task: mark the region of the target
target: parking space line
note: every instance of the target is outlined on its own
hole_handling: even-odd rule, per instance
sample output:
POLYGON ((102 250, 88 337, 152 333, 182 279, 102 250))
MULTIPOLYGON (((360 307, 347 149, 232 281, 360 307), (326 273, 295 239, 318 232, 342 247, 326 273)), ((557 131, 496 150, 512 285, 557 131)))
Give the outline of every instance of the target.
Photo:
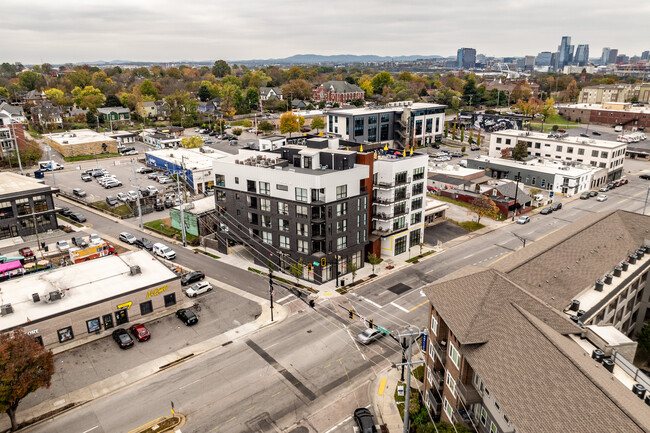
POLYGON ((404 312, 409 313, 409 310, 399 305, 394 302, 391 302, 390 304, 395 307, 403 311, 404 312))
POLYGON ((363 301, 367 302, 379 309, 383 308, 384 307, 380 305, 369 299, 359 296, 358 298, 363 301))

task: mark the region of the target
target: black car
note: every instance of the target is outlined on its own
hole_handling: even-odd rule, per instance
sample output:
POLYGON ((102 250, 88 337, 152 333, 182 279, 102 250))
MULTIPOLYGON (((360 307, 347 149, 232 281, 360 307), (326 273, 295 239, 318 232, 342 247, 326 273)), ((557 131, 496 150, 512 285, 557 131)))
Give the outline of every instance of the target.
POLYGON ((83 238, 84 237, 78 236, 76 236, 72 238, 72 244, 78 247, 82 248, 87 246, 88 245, 83 238))
POLYGON ((140 248, 146 249, 151 251, 153 247, 153 243, 149 240, 146 238, 139 238, 135 241, 134 245, 140 248))
POLYGON ((580 197, 581 200, 585 200, 590 198, 590 194, 589 192, 585 192, 581 194, 580 197))
POLYGON ((70 213, 69 218, 74 221, 80 223, 85 222, 87 221, 85 217, 85 216, 80 213, 70 213))
POLYGON ((551 209, 552 211, 556 211, 562 208, 562 204, 560 202, 556 202, 551 205, 551 209))
POLYGON ((596 131, 592 131, 592 134, 597 136, 601 136, 602 134, 600 132, 596 131))
POLYGON ((68 207, 63 207, 59 209, 59 214, 66 217, 69 217, 72 212, 71 211, 68 207))
POLYGON ((199 281, 205 278, 205 274, 203 272, 199 271, 193 271, 184 275, 181 279, 181 286, 188 285, 197 281, 199 281))
POLYGON ((118 204, 118 200, 115 197, 111 196, 107 196, 106 199, 106 203, 110 206, 114 206, 118 204))
POLYGON ((540 212, 540 214, 545 215, 552 213, 553 211, 551 207, 546 207, 548 208, 543 208, 540 212))
POLYGON ((588 134, 584 133, 583 133, 578 134, 582 137, 589 137, 588 134))
POLYGON ((650 174, 643 174, 639 176, 640 179, 649 180, 650 180, 650 174))
POLYGON ((185 325, 190 326, 195 324, 198 322, 198 318, 194 313, 194 312, 189 309, 188 309, 182 308, 184 309, 179 309, 176 313, 176 317, 180 319, 185 325))
POLYGON ((155 205, 155 210, 158 211, 162 211, 166 208, 165 207, 162 202, 157 202, 155 205))
POLYGON ((590 197, 596 197, 598 194, 598 192, 596 191, 590 191, 589 194, 590 197))
POLYGON ((359 429, 360 433, 375 433, 377 432, 371 412, 366 408, 357 408, 354 412, 354 419, 359 429))
POLYGON ((165 208, 169 208, 173 207, 173 201, 170 199, 166 199, 164 202, 164 206, 165 208))
POLYGON ((125 329, 116 329, 112 334, 113 339, 116 341, 121 349, 127 349, 134 346, 134 342, 132 338, 125 329))

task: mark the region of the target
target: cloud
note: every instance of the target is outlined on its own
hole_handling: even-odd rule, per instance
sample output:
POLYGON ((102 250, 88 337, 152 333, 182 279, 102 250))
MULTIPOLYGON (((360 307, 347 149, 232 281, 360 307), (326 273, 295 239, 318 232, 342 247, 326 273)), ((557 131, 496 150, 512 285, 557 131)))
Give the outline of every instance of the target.
POLYGON ((0 39, 4 42, 0 61, 20 61, 24 63, 54 63, 117 59, 149 61, 274 58, 301 53, 327 54, 428 55, 454 55, 459 47, 472 47, 489 56, 513 56, 534 55, 541 51, 555 51, 562 35, 571 35, 573 44, 588 43, 593 58, 605 46, 618 48, 619 52, 633 55, 649 48, 650 28, 646 22, 650 12, 650 3, 636 0, 618 0, 616 5, 604 0, 534 0, 467 0, 461 3, 444 3, 421 0, 398 2, 391 0, 332 0, 328 1, 266 0, 231 1, 215 0, 121 0, 86 2, 67 0, 52 1, 34 0, 25 5, 24 0, 4 0, 0 39))

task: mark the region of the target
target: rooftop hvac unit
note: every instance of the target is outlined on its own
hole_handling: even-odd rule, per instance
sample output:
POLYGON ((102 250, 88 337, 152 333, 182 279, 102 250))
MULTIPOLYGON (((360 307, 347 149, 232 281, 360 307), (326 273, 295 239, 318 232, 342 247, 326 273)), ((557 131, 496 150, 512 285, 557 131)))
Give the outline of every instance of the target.
POLYGON ((592 353, 592 359, 593 359, 599 363, 603 363, 602 362, 604 358, 604 352, 600 349, 596 348, 598 349, 594 349, 592 353))
POLYGON ((603 281, 599 280, 596 280, 595 286, 595 290, 601 292, 603 291, 604 284, 603 281))
POLYGON ((50 301, 48 302, 53 302, 57 300, 60 300, 62 297, 61 293, 58 291, 53 291, 46 295, 46 300, 50 301))
POLYGON ((613 373, 615 364, 613 360, 610 358, 604 358, 602 361, 603 366, 611 373, 613 373))
POLYGON ((13 308, 11 304, 5 304, 0 306, 0 314, 1 316, 5 316, 13 313, 13 308))
POLYGON ((622 261, 620 265, 623 271, 627 271, 629 266, 629 263, 626 261, 622 261))
POLYGON ((572 300, 571 305, 569 309, 571 311, 575 311, 577 312, 579 310, 580 302, 579 300, 572 300))
POLYGON ((130 275, 134 275, 141 274, 141 270, 140 266, 130 266, 130 275))
POLYGON ((646 395, 645 400, 646 405, 650 406, 650 393, 646 395))
POLYGON ((604 280, 605 284, 611 284, 613 279, 613 275, 611 274, 607 274, 604 280))
POLYGON ((644 257, 645 253, 645 248, 640 248, 636 251, 636 255, 637 255, 639 259, 644 257))
POLYGON ((637 383, 633 385, 632 389, 633 393, 639 397, 639 398, 643 399, 646 393, 646 388, 642 385, 637 383))
POLYGON ((628 256, 628 260, 629 264, 635 264, 637 259, 637 258, 636 254, 631 254, 628 256))
POLYGON ((622 273, 622 268, 619 264, 619 266, 616 266, 613 271, 613 275, 616 277, 620 277, 622 273))
POLYGON ((31 296, 33 302, 36 303, 40 302, 40 297, 38 293, 33 293, 31 296))

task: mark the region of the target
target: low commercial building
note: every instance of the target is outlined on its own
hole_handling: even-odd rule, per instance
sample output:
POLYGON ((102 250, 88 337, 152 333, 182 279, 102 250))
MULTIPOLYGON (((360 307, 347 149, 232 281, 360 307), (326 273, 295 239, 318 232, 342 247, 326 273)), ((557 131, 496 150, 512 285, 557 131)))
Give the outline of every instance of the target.
POLYGON ((117 141, 118 147, 123 146, 127 146, 135 143, 137 136, 135 133, 127 131, 114 131, 107 135, 117 141))
POLYGON ((83 155, 93 155, 107 153, 118 153, 117 141, 104 133, 100 133, 87 129, 81 129, 68 132, 48 134, 43 136, 45 143, 55 149, 65 157, 69 157, 83 155))
POLYGON ((534 160, 520 161, 484 156, 480 156, 474 159, 467 159, 468 168, 484 170, 486 175, 494 179, 507 179, 515 182, 518 175, 521 184, 531 187, 550 191, 551 198, 555 194, 568 197, 599 187, 611 181, 606 169, 579 164, 573 165, 568 165, 556 162, 534 160))
POLYGON ((526 146, 528 155, 537 159, 542 159, 569 164, 583 164, 607 170, 608 176, 608 181, 619 179, 622 175, 627 143, 579 137, 568 137, 560 138, 556 135, 533 132, 528 132, 512 130, 498 131, 491 134, 488 154, 492 158, 500 158, 504 149, 508 148, 512 151, 520 142, 526 146))
POLYGON ((636 344, 627 337, 643 326, 648 305, 650 257, 650 240, 647 233, 650 217, 621 210, 592 214, 494 263, 491 267, 467 266, 426 287, 424 291, 430 301, 425 360, 424 402, 435 416, 446 422, 459 423, 481 433, 551 433, 576 430, 594 432, 619 431, 650 432, 649 398, 650 379, 632 364, 636 344))
POLYGON ((157 149, 170 148, 175 148, 181 145, 181 138, 171 134, 163 132, 159 132, 155 130, 144 130, 140 135, 143 142, 157 149))
POLYGON ((177 309, 183 298, 179 277, 166 266, 143 251, 108 256, 3 282, 3 302, 0 320, 0 333, 21 327, 47 348, 60 351, 80 339, 89 341, 103 336, 122 326, 145 321, 148 315, 161 311, 177 309))
MULTIPOLYGON (((559 114, 572 121, 586 123, 615 126, 620 124, 625 130, 630 131, 634 129, 650 127, 650 108, 647 106, 639 106, 629 103, 616 103, 588 104, 583 104, 561 105, 558 109, 559 114)), ((648 91, 648 98, 650 98, 650 85, 648 91)))
POLYGON ((480 169, 475 169, 463 167, 459 165, 443 163, 435 164, 429 163, 427 186, 432 188, 445 189, 453 188, 458 189, 475 191, 478 185, 484 184, 492 178, 486 176, 484 170, 480 169))
POLYGON ((35 179, 9 172, 0 172, 0 239, 30 236, 40 233, 56 230, 58 226, 55 207, 52 196, 55 190, 51 187, 35 179))
POLYGON ((365 91, 355 84, 351 84, 346 81, 327 81, 312 89, 312 100, 316 102, 326 102, 343 104, 353 100, 364 100, 365 96, 365 91))
POLYGON ((130 109, 123 107, 102 107, 97 109, 97 112, 101 114, 101 119, 105 122, 113 122, 126 121, 130 120, 130 109))
MULTIPOLYGON (((215 207, 215 202, 214 197, 210 196, 187 203, 183 205, 183 218, 185 222, 186 233, 189 234, 202 237, 214 233, 219 229, 219 225, 216 216, 217 211, 215 207)), ((171 227, 182 230, 180 211, 180 205, 170 209, 171 227)))

